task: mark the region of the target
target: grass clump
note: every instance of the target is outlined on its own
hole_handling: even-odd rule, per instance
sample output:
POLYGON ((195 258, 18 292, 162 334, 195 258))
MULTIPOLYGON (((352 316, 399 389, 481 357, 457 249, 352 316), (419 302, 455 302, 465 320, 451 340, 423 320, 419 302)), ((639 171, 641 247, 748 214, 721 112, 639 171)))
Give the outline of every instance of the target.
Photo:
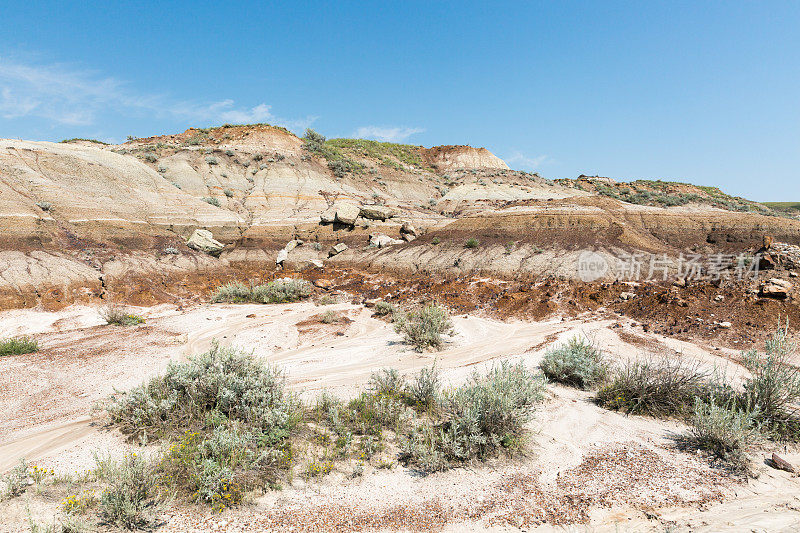
POLYGON ((37 340, 26 336, 21 336, 0 340, 0 356, 17 355, 27 354, 37 352, 39 348, 37 340))
POLYGON ((628 414, 644 414, 657 417, 686 416, 693 407, 695 397, 703 397, 708 391, 707 374, 699 369, 697 364, 686 364, 680 361, 663 356, 651 356, 646 359, 629 361, 614 373, 609 383, 600 389, 598 396, 600 403, 607 408, 624 411, 628 414))
POLYGON ((395 330, 402 335, 405 341, 413 346, 416 350, 421 352, 428 348, 441 349, 444 343, 442 335, 452 335, 453 327, 449 312, 446 307, 433 304, 429 304, 419 311, 395 315, 395 330))
POLYGON ((240 282, 233 282, 220 286, 212 296, 212 303, 245 303, 249 302, 266 304, 271 303, 282 303, 298 301, 311 295, 311 286, 307 281, 290 278, 280 278, 261 285, 245 285, 240 282))
POLYGON ((435 409, 438 403, 441 387, 440 373, 434 364, 431 368, 424 367, 416 375, 413 381, 405 385, 405 392, 412 404, 418 411, 429 412, 435 409))
POLYGON ((470 238, 465 242, 464 247, 468 249, 474 249, 478 247, 480 243, 478 239, 474 238, 470 238))
POLYGON ((131 312, 123 306, 117 305, 110 305, 103 308, 99 311, 101 318, 105 321, 107 325, 132 326, 140 324, 145 322, 144 318, 131 312))
POLYGON ((221 207, 221 203, 220 200, 214 197, 203 197, 202 200, 203 201, 207 203, 216 207, 221 207))
POLYGON ((572 338, 565 344, 546 353, 540 365, 541 370, 548 379, 584 389, 603 380, 606 376, 608 371, 608 364, 602 352, 589 341, 576 336, 572 338))

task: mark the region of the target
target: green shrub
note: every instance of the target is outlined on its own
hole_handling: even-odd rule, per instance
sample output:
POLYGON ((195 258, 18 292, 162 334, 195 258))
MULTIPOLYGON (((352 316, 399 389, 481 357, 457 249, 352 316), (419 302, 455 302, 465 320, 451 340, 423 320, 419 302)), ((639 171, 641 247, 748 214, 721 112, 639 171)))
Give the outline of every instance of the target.
POLYGON ((368 385, 369 390, 378 395, 383 395, 399 397, 405 386, 405 380, 395 368, 384 368, 372 373, 368 385))
POLYGON ((42 210, 47 212, 51 210, 52 206, 51 202, 42 201, 41 202, 37 202, 36 205, 42 210))
POLYGON ((292 465, 291 435, 303 416, 299 401, 285 389, 285 378, 280 372, 255 360, 251 355, 232 348, 221 348, 215 342, 210 350, 184 363, 171 363, 163 376, 159 376, 112 400, 106 407, 112 422, 127 434, 144 438, 166 439, 167 443, 156 469, 163 484, 194 501, 210 504, 215 511, 240 503, 245 492, 274 485, 280 474, 292 465))
POLYGON ((581 388, 586 388, 604 379, 607 373, 608 365, 602 351, 597 348, 590 342, 576 336, 572 338, 565 344, 555 349, 547 351, 540 365, 541 370, 548 379, 581 388))
POLYGON ((153 464, 140 455, 134 453, 126 455, 119 463, 115 463, 106 473, 108 486, 101 495, 99 503, 99 514, 104 523, 131 530, 152 528, 155 524, 158 510, 157 499, 156 477, 153 464))
POLYGON ((504 362, 489 371, 484 377, 475 373, 467 384, 445 392, 440 403, 442 421, 434 427, 416 424, 403 444, 404 459, 427 470, 445 469, 450 464, 476 459, 483 459, 503 448, 512 448, 518 445, 525 425, 531 418, 534 405, 543 400, 546 382, 541 376, 530 373, 521 362, 514 365, 504 362))
POLYGON ((441 243, 441 239, 438 237, 434 237, 431 242, 433 245, 437 245, 441 243))
POLYGON ((403 336, 405 341, 413 346, 420 352, 428 348, 441 349, 443 343, 442 334, 450 335, 453 331, 453 327, 448 310, 442 306, 432 304, 424 307, 421 311, 408 313, 404 315, 396 314, 395 323, 395 330, 403 336))
POLYGON ((226 197, 230 198, 234 196, 234 192, 230 189, 227 189, 227 188, 222 192, 224 193, 226 197))
POLYGON ((480 243, 478 239, 474 238, 470 238, 465 242, 464 247, 468 249, 473 249, 478 247, 480 243))
POLYGON ((5 490, 0 496, 0 501, 9 498, 18 496, 24 493, 28 489, 29 473, 29 466, 22 458, 17 465, 10 470, 8 474, 0 478, 5 485, 5 490))
POLYGON ((26 336, 22 336, 1 340, 0 341, 0 356, 17 355, 27 354, 37 352, 39 349, 37 340, 26 336))
POLYGON ((232 282, 218 287, 212 297, 212 302, 219 303, 242 303, 249 302, 266 304, 271 303, 283 303, 296 301, 309 297, 312 291, 311 286, 307 281, 290 278, 280 278, 261 285, 248 286, 238 282, 232 282))
POLYGON ((142 317, 132 313, 123 306, 113 304, 102 308, 99 312, 100 316, 108 325, 131 326, 137 325, 146 322, 142 317))
POLYGON ((382 316, 392 315, 397 312, 397 308, 392 304, 388 302, 383 301, 379 301, 375 303, 373 310, 376 316, 384 317, 382 316))
POLYGON ((629 361, 613 373, 610 383, 600 389, 598 399, 605 407, 624 411, 629 414, 645 414, 657 417, 687 415, 693 407, 695 397, 707 397, 709 390, 708 375, 699 369, 698 364, 684 364, 679 360, 671 359, 666 356, 652 356, 646 359, 629 361))
POLYGON ((441 387, 440 374, 435 364, 431 368, 424 367, 415 375, 413 381, 407 384, 405 388, 406 392, 414 407, 422 411, 430 411, 436 408, 438 402, 441 387))
POLYGON ((207 203, 216 207, 220 207, 221 206, 221 202, 217 198, 211 197, 203 197, 202 200, 207 203))
POLYGON ((210 156, 206 156, 205 159, 206 163, 211 166, 214 165, 218 165, 219 163, 218 159, 216 157, 210 156))
POLYGON ((748 448, 760 438, 758 419, 758 413, 739 408, 733 402, 727 405, 719 405, 715 399, 706 402, 699 398, 695 398, 694 411, 690 420, 690 428, 687 443, 711 453, 720 459, 733 470, 740 473, 746 473, 749 469, 749 461, 746 454, 748 448))
POLYGON ((760 353, 754 349, 743 354, 743 365, 752 373, 745 383, 742 405, 758 409, 758 417, 768 428, 779 433, 784 437, 800 438, 797 431, 800 424, 798 420, 796 404, 800 399, 800 368, 794 365, 791 359, 796 350, 796 344, 789 339, 787 328, 779 328, 773 336, 767 340, 764 353, 760 353))
POLYGON ((328 309, 320 318, 320 322, 327 324, 331 324, 339 321, 339 316, 334 312, 328 309))
POLYGON ((220 418, 258 426, 266 431, 287 430, 297 424, 297 401, 285 391, 284 378, 280 372, 257 361, 251 355, 232 348, 222 348, 215 343, 210 350, 184 363, 170 363, 164 375, 153 378, 148 382, 114 398, 107 408, 112 420, 124 433, 159 437, 180 434, 186 430, 209 426, 208 414, 216 415, 220 418))

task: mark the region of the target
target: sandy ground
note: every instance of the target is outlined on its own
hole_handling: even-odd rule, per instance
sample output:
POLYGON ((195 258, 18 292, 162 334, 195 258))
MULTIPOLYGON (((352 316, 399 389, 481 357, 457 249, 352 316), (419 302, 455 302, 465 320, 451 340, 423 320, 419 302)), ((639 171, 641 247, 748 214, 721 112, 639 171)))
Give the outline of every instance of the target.
MULTIPOLYGON (((171 360, 180 360, 206 350, 212 341, 238 346, 286 370, 290 383, 308 399, 324 388, 343 397, 357 393, 375 369, 390 366, 407 373, 437 361, 446 382, 454 384, 502 359, 520 359, 533 368, 547 348, 576 334, 589 336, 615 358, 641 357, 649 350, 667 351, 709 367, 725 366, 729 377, 742 372, 730 359, 736 355, 633 330, 623 321, 601 320, 498 321, 476 316, 459 316, 454 319, 456 333, 442 352, 421 355, 408 349, 387 323, 371 317, 371 311, 348 303, 319 307, 309 302, 283 305, 207 305, 181 310, 167 305, 137 310, 148 319, 145 325, 129 328, 102 326, 96 308, 75 306, 56 313, 20 309, 0 314, 0 337, 22 334, 35 335, 43 349, 38 353, 0 358, 0 473, 24 457, 34 464, 66 472, 82 471, 92 465, 94 451, 120 453, 126 446, 120 434, 103 428, 92 408, 116 390, 125 390, 162 371, 171 360), (308 318, 330 309, 351 319, 347 324, 318 324, 308 318)), ((626 416, 600 408, 591 401, 591 393, 551 385, 552 397, 540 407, 532 427, 530 451, 523 458, 423 477, 400 466, 388 471, 368 469, 360 479, 349 479, 348 472, 334 472, 321 481, 308 484, 300 480, 221 515, 212 515, 205 509, 181 507, 168 511, 163 531, 353 530, 369 529, 377 523, 401 530, 551 529, 556 522, 585 517, 591 525, 558 529, 580 531, 676 531, 796 531, 800 526, 800 481, 788 473, 767 468, 761 456, 755 458, 759 477, 743 484, 712 469, 702 457, 675 450, 673 438, 685 429, 678 423, 626 416)), ((26 530, 19 511, 7 510, 5 531, 26 530)), ((800 454, 780 449, 785 457, 797 465, 800 454)))

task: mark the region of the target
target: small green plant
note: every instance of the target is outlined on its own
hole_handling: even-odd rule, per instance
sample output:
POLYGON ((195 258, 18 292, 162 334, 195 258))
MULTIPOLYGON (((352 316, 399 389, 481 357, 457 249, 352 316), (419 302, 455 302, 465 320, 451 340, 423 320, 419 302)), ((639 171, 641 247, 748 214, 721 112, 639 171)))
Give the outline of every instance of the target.
POLYGON ((744 353, 742 357, 744 366, 749 370, 751 375, 744 385, 745 389, 741 403, 758 409, 758 418, 769 428, 787 437, 793 434, 796 440, 800 435, 797 431, 799 426, 796 403, 800 400, 800 370, 791 359, 796 350, 796 344, 792 342, 788 334, 788 329, 784 327, 777 330, 766 342, 765 351, 761 353, 754 349, 744 353))
POLYGON ((392 315, 397 312, 397 308, 393 304, 381 300, 375 303, 373 310, 375 315, 381 317, 389 315, 392 315))
POLYGON ((441 239, 438 237, 434 237, 431 241, 431 242, 433 245, 437 245, 441 243, 441 239))
POLYGON ((99 514, 102 520, 108 524, 131 530, 150 528, 155 525, 158 508, 156 484, 156 477, 153 465, 142 456, 134 453, 128 454, 108 472, 108 486, 101 496, 99 503, 99 514))
POLYGON ((123 306, 114 304, 102 308, 99 312, 101 318, 105 321, 107 325, 130 326, 141 324, 145 322, 144 318, 131 312, 123 306))
POLYGON ((213 197, 203 197, 202 200, 207 203, 216 207, 220 207, 221 206, 221 202, 217 198, 213 197))
POLYGON ((38 341, 29 337, 23 336, 21 337, 16 337, 3 340, 0 340, 0 356, 17 355, 27 354, 36 352, 39 350, 38 341))
POLYGON ((602 352, 589 341, 575 336, 565 344, 555 349, 548 350, 540 364, 541 370, 548 379, 581 388, 586 388, 604 379, 608 370, 608 364, 602 352))
POLYGON ((5 490, 0 500, 18 496, 24 493, 28 489, 29 471, 29 466, 22 458, 17 465, 10 470, 8 474, 0 479, 6 486, 5 490))
POLYGON ((760 437, 760 427, 757 421, 758 413, 737 407, 735 402, 730 402, 726 405, 721 405, 713 398, 708 402, 695 397, 694 410, 690 420, 690 428, 686 443, 709 452, 721 460, 733 470, 738 473, 747 473, 749 469, 749 462, 746 452, 760 437))
POLYGON ((231 198, 234 196, 234 192, 230 189, 225 188, 223 192, 226 197, 231 198))
POLYGON ((413 380, 406 385, 406 392, 412 402, 414 407, 421 411, 428 412, 436 408, 438 403, 441 386, 440 375, 435 363, 431 368, 424 367, 415 375, 413 380))
POLYGON ((206 163, 211 166, 220 164, 217 158, 212 156, 206 156, 205 159, 206 163))
POLYGON ((320 318, 320 322, 327 324, 331 324, 337 322, 339 319, 338 315, 334 312, 328 309, 320 318))
POLYGON ((475 238, 470 238, 465 242, 464 247, 468 249, 473 249, 477 248, 480 244, 479 240, 475 238))
POLYGON ((378 395, 390 396, 395 397, 399 397, 405 387, 405 380, 395 368, 384 368, 372 373, 368 385, 369 390, 378 395))
POLYGON ((397 314, 395 318, 395 330, 403 336, 405 341, 419 351, 423 351, 428 348, 441 349, 444 342, 442 335, 452 335, 453 327, 447 308, 433 304, 429 304, 419 311, 406 313, 405 315, 397 314))

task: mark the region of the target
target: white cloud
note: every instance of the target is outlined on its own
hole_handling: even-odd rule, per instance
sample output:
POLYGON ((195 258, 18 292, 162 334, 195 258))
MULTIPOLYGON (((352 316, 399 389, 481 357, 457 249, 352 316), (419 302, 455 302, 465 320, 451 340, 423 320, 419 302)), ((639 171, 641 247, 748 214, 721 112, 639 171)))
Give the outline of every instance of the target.
POLYGON ((518 151, 513 151, 510 156, 504 158, 504 161, 513 168, 515 167, 527 170, 537 170, 543 163, 552 161, 547 155, 542 155, 531 157, 525 155, 518 151))
POLYGON ((130 89, 127 83, 92 71, 82 70, 64 64, 42 65, 23 64, 0 56, 0 115, 4 118, 40 117, 58 123, 70 125, 89 125, 97 123, 97 117, 109 112, 115 112, 125 115, 149 113, 159 117, 184 119, 199 125, 234 123, 270 122, 300 129, 311 124, 316 117, 295 120, 285 120, 273 115, 270 106, 263 103, 250 108, 236 106, 234 101, 230 99, 208 103, 178 100, 155 94, 140 94, 130 89))
POLYGON ((419 133, 426 131, 421 128, 391 127, 371 126, 362 126, 357 129, 353 135, 354 137, 358 138, 373 139, 388 142, 401 142, 413 135, 419 133))

